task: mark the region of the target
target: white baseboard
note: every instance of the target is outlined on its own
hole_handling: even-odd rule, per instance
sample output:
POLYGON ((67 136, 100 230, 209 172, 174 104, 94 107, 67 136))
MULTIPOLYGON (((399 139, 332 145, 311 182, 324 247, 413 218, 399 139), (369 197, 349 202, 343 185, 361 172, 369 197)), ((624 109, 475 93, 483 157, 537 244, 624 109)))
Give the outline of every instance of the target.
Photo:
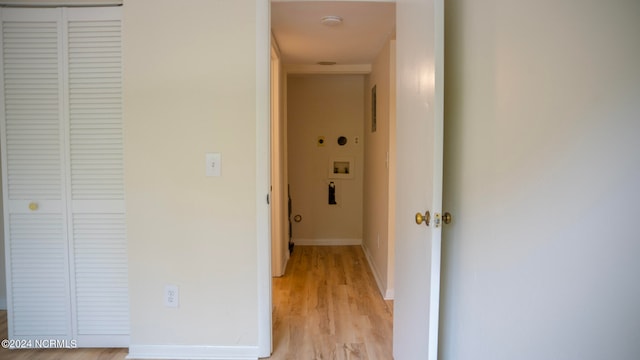
POLYGON ((380 277, 376 266, 371 255, 368 250, 367 247, 362 244, 362 248, 366 258, 379 290, 381 294, 385 300, 394 300, 394 293, 393 289, 386 289, 380 277))
POLYGON ((0 310, 7 310, 7 302, 6 298, 0 298, 0 310))
POLYGON ((359 239, 351 238, 344 239, 338 238, 332 238, 330 239, 293 239, 294 244, 300 246, 341 246, 362 245, 362 239, 358 238, 359 239))
POLYGON ((205 360, 258 360, 258 346, 239 346, 235 347, 225 346, 221 346, 173 345, 130 345, 129 349, 129 353, 126 359, 182 359, 205 360))
POLYGON ((394 300, 394 289, 387 289, 384 296, 382 297, 386 300, 394 300))
POLYGON ((76 335, 77 346, 80 348, 127 348, 130 343, 130 335, 76 335))

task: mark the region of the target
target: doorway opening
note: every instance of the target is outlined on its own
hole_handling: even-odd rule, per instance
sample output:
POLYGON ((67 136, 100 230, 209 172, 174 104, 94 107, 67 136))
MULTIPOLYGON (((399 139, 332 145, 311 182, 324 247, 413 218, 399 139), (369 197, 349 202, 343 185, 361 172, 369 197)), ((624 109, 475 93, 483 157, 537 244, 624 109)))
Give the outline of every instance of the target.
MULTIPOLYGON (((289 267, 298 266, 295 258, 288 266, 290 242, 300 245, 331 245, 354 246, 362 252, 361 262, 373 277, 376 290, 385 299, 393 299, 395 181, 395 2, 272 2, 271 97, 272 105, 271 158, 272 204, 272 273, 274 277, 282 276, 289 267), (322 19, 328 16, 339 17, 343 23, 330 27, 322 24, 322 19), (340 102, 354 96, 357 100, 340 102), (331 94, 341 105, 328 98, 331 94), (358 48, 360 53, 345 50, 358 48)), ((294 247, 294 253, 316 259, 328 256, 338 260, 341 256, 323 249, 294 247)), ((274 351, 278 348, 279 335, 274 331, 274 351)), ((334 302, 334 310, 346 304, 334 302)), ((274 330, 278 320, 274 314, 274 330)), ((278 290, 274 287, 274 300, 278 290)))

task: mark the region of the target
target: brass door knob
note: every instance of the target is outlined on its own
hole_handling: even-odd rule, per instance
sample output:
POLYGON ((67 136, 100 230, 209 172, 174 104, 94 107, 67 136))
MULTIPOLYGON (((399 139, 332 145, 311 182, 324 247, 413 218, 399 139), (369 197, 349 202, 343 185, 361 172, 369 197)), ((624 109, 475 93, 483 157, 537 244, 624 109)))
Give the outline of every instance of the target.
POLYGON ((39 206, 37 202, 31 202, 28 206, 31 211, 35 211, 39 209, 39 206))
POLYGON ((423 223, 424 222, 426 226, 429 226, 430 224, 430 220, 431 216, 429 211, 426 211, 424 215, 423 215, 420 213, 416 213, 415 218, 416 223, 419 225, 423 223))
POLYGON ((443 222, 446 224, 450 224, 452 221, 452 216, 449 212, 445 212, 443 215, 443 222))

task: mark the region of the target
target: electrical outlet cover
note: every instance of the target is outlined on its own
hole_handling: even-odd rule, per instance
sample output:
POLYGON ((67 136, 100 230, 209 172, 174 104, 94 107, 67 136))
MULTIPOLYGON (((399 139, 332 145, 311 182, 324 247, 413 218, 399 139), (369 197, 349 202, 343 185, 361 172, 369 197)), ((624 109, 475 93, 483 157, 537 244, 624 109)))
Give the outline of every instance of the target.
POLYGON ((175 285, 165 285, 164 294, 164 303, 166 307, 178 308, 179 304, 179 290, 177 286, 175 285))

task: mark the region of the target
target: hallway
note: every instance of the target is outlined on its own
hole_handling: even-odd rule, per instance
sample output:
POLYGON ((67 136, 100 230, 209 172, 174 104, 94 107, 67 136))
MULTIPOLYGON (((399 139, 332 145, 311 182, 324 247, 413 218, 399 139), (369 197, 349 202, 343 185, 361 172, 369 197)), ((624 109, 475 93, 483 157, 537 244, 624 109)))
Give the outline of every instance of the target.
POLYGON ((392 331, 393 301, 384 301, 380 294, 360 246, 296 246, 289 261, 284 277, 273 278, 273 354, 270 359, 368 359, 387 360, 392 359, 392 331))

